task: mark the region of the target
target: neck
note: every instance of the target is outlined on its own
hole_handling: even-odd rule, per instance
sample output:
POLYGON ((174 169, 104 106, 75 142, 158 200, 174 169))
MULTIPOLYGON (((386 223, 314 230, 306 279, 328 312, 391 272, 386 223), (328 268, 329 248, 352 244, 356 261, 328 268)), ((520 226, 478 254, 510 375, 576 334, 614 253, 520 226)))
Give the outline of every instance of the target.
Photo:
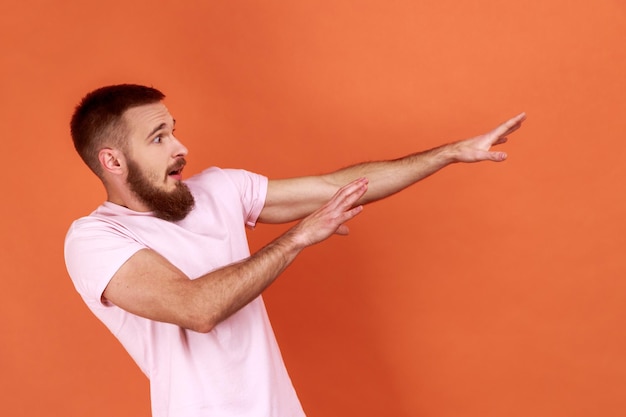
POLYGON ((127 187, 106 187, 107 195, 107 201, 127 208, 134 211, 141 212, 153 211, 148 207, 127 187))

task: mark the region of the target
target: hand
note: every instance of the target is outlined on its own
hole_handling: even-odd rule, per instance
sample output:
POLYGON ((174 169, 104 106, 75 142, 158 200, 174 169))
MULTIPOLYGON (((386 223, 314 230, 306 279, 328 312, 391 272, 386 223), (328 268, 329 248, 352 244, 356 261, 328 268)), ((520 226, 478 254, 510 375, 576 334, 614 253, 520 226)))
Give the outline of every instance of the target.
POLYGON ((365 178, 360 178, 339 189, 335 195, 328 202, 305 218, 287 233, 296 240, 298 246, 305 247, 321 242, 334 234, 347 235, 349 230, 345 223, 361 212, 363 207, 360 205, 355 207, 354 204, 364 195, 367 190, 368 180, 365 178))
POLYGON ((503 123, 488 133, 454 143, 453 146, 455 151, 454 153, 456 162, 477 162, 487 160, 499 162, 507 159, 507 153, 500 151, 498 152, 490 151, 491 146, 498 145, 507 142, 508 138, 507 136, 520 128, 522 123, 526 118, 526 114, 522 113, 503 123))

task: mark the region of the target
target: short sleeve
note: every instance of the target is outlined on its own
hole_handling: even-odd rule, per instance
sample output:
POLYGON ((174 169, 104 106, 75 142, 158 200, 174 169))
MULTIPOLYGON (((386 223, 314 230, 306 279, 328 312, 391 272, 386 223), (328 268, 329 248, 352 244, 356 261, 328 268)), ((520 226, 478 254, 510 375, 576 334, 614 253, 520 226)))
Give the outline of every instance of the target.
POLYGON ((240 193, 242 205, 244 209, 244 216, 247 227, 253 228, 264 206, 267 193, 268 181, 266 177, 243 170, 237 169, 228 169, 224 172, 231 178, 238 188, 240 193))
POLYGON ((66 267, 76 289, 85 301, 89 304, 101 303, 101 297, 108 284, 119 268, 134 254, 145 247, 129 234, 123 226, 94 217, 85 217, 74 222, 66 235, 64 251, 66 267))
POLYGON ((204 171, 192 179, 203 189, 209 189, 218 194, 224 196, 230 194, 227 189, 234 189, 237 195, 239 205, 242 211, 242 215, 246 226, 250 228, 254 228, 264 206, 267 194, 268 180, 265 176, 244 170, 240 169, 221 169, 213 167, 204 171))

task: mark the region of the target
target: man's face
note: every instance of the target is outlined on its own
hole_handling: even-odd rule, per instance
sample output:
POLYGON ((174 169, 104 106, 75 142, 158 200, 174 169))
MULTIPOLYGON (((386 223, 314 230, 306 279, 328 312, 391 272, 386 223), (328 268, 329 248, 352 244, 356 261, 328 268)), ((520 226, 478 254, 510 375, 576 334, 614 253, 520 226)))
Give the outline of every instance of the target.
POLYGON ((187 149, 173 135, 175 122, 165 106, 161 102, 128 109, 124 115, 125 122, 129 130, 129 141, 126 156, 128 173, 127 182, 130 189, 156 216, 169 221, 177 221, 183 219, 190 212, 194 205, 194 199, 187 186, 182 181, 182 170, 186 163, 184 157, 187 153, 187 149))

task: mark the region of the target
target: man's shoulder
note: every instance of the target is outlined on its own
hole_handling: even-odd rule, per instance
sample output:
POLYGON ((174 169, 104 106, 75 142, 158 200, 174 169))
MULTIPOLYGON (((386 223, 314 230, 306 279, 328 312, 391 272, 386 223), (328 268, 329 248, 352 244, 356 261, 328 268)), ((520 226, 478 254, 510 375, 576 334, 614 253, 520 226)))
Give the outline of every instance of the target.
POLYGON ((214 184, 227 183, 231 183, 240 181, 244 178, 262 177, 263 176, 241 168, 224 168, 212 166, 192 176, 183 182, 189 184, 202 183, 206 182, 214 184))
POLYGON ((184 181, 194 194, 205 192, 210 194, 233 193, 233 195, 239 195, 244 194, 251 189, 259 188, 263 189, 264 187, 258 184, 267 184, 267 178, 262 175, 244 169, 232 168, 228 168, 210 167, 184 181))
POLYGON ((113 203, 105 201, 93 211, 87 215, 74 220, 70 226, 66 235, 66 241, 73 237, 88 237, 90 238, 108 236, 122 236, 126 237, 134 235, 131 231, 134 223, 143 222, 142 218, 153 218, 152 214, 148 212, 144 213, 136 212, 113 203))

